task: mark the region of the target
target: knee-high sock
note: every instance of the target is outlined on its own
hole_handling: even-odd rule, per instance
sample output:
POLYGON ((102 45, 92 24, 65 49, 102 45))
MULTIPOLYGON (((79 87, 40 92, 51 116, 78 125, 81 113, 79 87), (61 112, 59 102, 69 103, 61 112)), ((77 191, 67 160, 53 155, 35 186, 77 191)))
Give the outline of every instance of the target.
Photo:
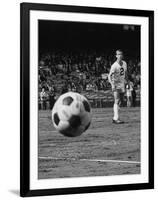
POLYGON ((115 103, 114 104, 113 108, 114 114, 113 120, 114 118, 114 120, 118 120, 119 118, 119 105, 115 103))

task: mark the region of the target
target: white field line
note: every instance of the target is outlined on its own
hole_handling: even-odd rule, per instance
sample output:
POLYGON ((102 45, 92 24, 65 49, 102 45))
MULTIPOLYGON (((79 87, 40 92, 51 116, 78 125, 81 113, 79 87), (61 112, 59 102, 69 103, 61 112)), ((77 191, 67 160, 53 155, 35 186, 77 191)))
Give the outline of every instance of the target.
POLYGON ((110 160, 96 159, 82 159, 82 161, 86 161, 97 162, 108 162, 119 163, 123 163, 136 164, 140 164, 140 162, 138 161, 132 161, 118 160, 110 160))
MULTIPOLYGON (((59 131, 55 130, 52 130, 48 131, 48 129, 47 132, 56 132, 57 133, 59 131)), ((42 131, 39 132, 46 132, 47 131, 42 130, 42 131)))
POLYGON ((135 164, 139 164, 142 162, 136 161, 129 161, 125 160, 127 161, 123 160, 110 160, 96 159, 81 159, 69 158, 71 159, 67 158, 59 158, 51 157, 47 156, 49 157, 39 157, 39 159, 48 160, 46 159, 50 160, 48 159, 53 160, 67 160, 72 161, 70 160, 77 161, 82 161, 97 162, 105 162, 118 163, 122 163, 135 164))

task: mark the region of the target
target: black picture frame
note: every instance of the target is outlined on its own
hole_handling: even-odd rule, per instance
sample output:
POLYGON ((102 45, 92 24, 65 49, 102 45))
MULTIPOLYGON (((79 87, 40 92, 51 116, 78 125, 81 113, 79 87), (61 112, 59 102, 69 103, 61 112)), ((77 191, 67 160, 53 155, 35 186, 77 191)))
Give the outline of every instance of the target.
POLYGON ((20 8, 20 24, 21 28, 20 37, 20 51, 21 55, 20 64, 21 68, 20 77, 20 94, 21 92, 20 101, 20 161, 20 195, 23 197, 33 196, 54 195, 68 194, 85 193, 101 192, 118 191, 130 190, 149 189, 154 189, 154 11, 140 10, 118 9, 110 8, 88 7, 77 6, 59 5, 44 4, 26 3, 21 3, 20 8), (30 62, 29 64, 30 58, 29 50, 30 48, 30 10, 43 11, 55 11, 64 12, 85 13, 94 14, 131 16, 147 17, 149 20, 149 78, 149 98, 149 114, 148 118, 149 122, 149 131, 148 129, 149 137, 149 162, 148 166, 149 172, 149 179, 148 183, 143 183, 115 185, 97 186, 77 187, 73 188, 43 189, 31 190, 30 187, 30 62))

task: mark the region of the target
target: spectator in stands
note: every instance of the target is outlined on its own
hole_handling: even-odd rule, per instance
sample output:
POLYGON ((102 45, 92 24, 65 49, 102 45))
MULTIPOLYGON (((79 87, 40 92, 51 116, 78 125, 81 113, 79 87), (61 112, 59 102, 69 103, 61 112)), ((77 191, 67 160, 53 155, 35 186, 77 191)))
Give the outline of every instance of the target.
POLYGON ((53 107, 55 102, 56 96, 55 97, 55 93, 52 89, 49 93, 49 107, 51 111, 53 107))
POLYGON ((41 90, 40 95, 41 109, 43 110, 46 110, 46 105, 47 95, 45 91, 45 88, 42 88, 42 92, 41 90))
POLYGON ((75 92, 76 92, 76 86, 74 82, 72 82, 71 87, 72 91, 75 92))
MULTIPOLYGON (((101 52, 93 51, 85 51, 57 52, 57 51, 45 53, 40 52, 39 61, 39 91, 45 88, 45 92, 49 91, 53 81, 53 85, 57 87, 60 81, 69 81, 70 84, 68 84, 61 89, 55 92, 59 94, 64 93, 68 91, 76 91, 81 92, 87 90, 91 91, 94 90, 96 91, 101 90, 105 90, 109 88, 109 84, 108 80, 102 80, 104 79, 100 76, 105 73, 108 73, 112 62, 113 62, 113 58, 110 50, 106 50, 106 54, 101 52)), ((128 67, 130 73, 135 87, 139 87, 141 82, 140 71, 140 64, 139 57, 133 58, 129 58, 128 67)))
POLYGON ((126 86, 126 90, 127 102, 127 107, 131 107, 132 105, 132 95, 133 87, 133 83, 130 81, 129 81, 126 86))
POLYGON ((133 86, 132 97, 132 106, 135 107, 136 105, 136 92, 134 87, 133 86))
POLYGON ((68 92, 68 88, 66 84, 67 83, 65 83, 62 89, 61 94, 63 94, 67 92, 68 92))

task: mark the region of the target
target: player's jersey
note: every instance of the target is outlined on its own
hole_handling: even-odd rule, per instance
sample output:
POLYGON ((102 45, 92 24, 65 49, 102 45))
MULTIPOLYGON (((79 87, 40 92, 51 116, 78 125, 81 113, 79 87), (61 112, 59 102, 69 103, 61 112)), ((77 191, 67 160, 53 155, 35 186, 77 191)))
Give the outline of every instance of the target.
POLYGON ((122 65, 120 65, 116 60, 116 63, 115 61, 111 67, 110 72, 109 74, 112 85, 115 86, 116 89, 120 89, 124 88, 125 82, 125 77, 127 69, 127 65, 125 61, 122 61, 122 65))

